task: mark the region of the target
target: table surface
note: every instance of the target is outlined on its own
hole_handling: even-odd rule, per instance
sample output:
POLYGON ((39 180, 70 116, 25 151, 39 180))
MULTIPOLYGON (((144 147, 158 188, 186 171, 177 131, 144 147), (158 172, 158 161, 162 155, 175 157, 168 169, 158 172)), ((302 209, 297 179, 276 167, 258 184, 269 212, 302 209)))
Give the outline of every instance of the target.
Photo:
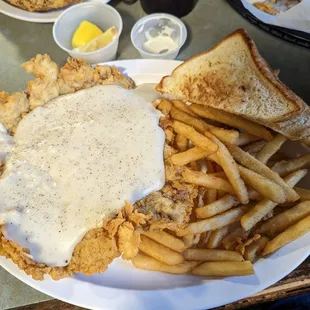
MULTIPOLYGON (((281 69, 280 78, 291 88, 307 102, 310 102, 309 82, 310 70, 310 52, 306 49, 281 40, 268 34, 254 26, 240 16, 229 5, 225 0, 199 0, 195 9, 183 19, 188 29, 188 40, 179 55, 178 59, 183 60, 210 48, 228 34, 238 28, 245 28, 253 38, 262 54, 274 69, 281 69)), ((24 72, 20 65, 33 57, 38 53, 48 53, 58 64, 63 64, 68 56, 52 41, 52 24, 38 24, 15 20, 0 13, 0 90, 4 90, 9 92, 20 91, 26 88, 26 84, 30 77, 24 72)), ((0 267, 0 310, 28 305, 43 302, 43 304, 29 306, 24 309, 78 309, 57 301, 49 301, 51 298, 29 287, 10 275, 0 267)), ((234 309, 262 301, 275 299, 309 290, 310 286, 309 274, 310 264, 308 259, 301 267, 289 276, 274 286, 252 297, 224 308, 229 309, 234 309)), ((110 4, 116 7, 122 16, 124 23, 124 28, 120 39, 118 59, 129 59, 140 58, 139 54, 132 45, 130 39, 130 31, 135 22, 144 14, 138 2, 133 5, 128 5, 116 0, 112 0, 110 4)))

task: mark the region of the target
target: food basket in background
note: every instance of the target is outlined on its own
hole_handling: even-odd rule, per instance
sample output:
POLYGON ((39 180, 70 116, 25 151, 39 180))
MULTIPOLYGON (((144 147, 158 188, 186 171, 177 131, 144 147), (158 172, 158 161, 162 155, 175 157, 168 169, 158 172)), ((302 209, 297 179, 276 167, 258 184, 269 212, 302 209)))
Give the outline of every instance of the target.
POLYGON ((245 8, 241 0, 227 0, 230 5, 241 15, 248 20, 253 24, 267 32, 282 39, 298 45, 310 49, 310 33, 305 32, 303 31, 295 30, 274 25, 269 24, 262 21, 251 13, 250 11, 245 8))

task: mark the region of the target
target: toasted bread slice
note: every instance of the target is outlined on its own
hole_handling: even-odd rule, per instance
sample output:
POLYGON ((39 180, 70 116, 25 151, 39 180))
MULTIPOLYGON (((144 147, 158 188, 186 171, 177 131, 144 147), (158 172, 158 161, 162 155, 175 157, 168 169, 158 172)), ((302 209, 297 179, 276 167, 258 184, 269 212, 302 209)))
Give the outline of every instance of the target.
POLYGON ((267 63, 260 55, 254 43, 245 30, 239 29, 227 37, 213 48, 207 52, 198 55, 186 61, 174 70, 171 75, 163 78, 156 88, 157 91, 172 99, 178 99, 209 106, 242 116, 250 120, 255 121, 282 133, 292 139, 298 139, 310 135, 305 128, 304 124, 309 115, 308 108, 304 101, 295 94, 281 82, 267 63))

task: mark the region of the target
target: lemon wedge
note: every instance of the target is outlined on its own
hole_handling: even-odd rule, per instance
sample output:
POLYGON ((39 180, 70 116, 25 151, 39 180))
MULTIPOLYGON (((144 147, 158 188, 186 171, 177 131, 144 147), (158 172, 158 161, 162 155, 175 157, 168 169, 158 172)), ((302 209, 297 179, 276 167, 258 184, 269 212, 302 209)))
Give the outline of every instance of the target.
POLYGON ((82 21, 77 29, 74 34, 72 40, 72 44, 73 48, 77 48, 83 46, 89 42, 96 37, 103 33, 103 31, 93 23, 86 21, 82 21))
POLYGON ((97 50, 106 46, 113 41, 117 34, 117 29, 113 26, 111 27, 103 33, 99 35, 94 38, 89 42, 84 45, 79 47, 78 50, 80 52, 91 52, 97 50))

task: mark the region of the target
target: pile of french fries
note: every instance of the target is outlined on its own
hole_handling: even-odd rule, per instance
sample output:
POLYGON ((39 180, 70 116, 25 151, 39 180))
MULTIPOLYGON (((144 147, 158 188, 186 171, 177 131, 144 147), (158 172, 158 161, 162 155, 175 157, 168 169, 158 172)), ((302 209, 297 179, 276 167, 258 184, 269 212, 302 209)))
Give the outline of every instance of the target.
POLYGON ((168 159, 170 166, 183 166, 182 174, 179 181, 197 186, 199 194, 191 215, 191 220, 184 227, 174 231, 165 230, 159 231, 141 231, 141 241, 138 255, 132 259, 133 264, 138 268, 176 274, 190 274, 202 276, 237 276, 254 274, 252 262, 271 253, 310 231, 310 191, 295 186, 308 173, 306 168, 310 163, 310 154, 293 159, 286 159, 278 161, 280 148, 287 140, 284 136, 272 133, 263 126, 234 115, 208 107, 195 104, 188 105, 180 101, 169 101, 164 99, 156 101, 156 106, 165 116, 165 130, 168 143, 178 151, 168 159))

